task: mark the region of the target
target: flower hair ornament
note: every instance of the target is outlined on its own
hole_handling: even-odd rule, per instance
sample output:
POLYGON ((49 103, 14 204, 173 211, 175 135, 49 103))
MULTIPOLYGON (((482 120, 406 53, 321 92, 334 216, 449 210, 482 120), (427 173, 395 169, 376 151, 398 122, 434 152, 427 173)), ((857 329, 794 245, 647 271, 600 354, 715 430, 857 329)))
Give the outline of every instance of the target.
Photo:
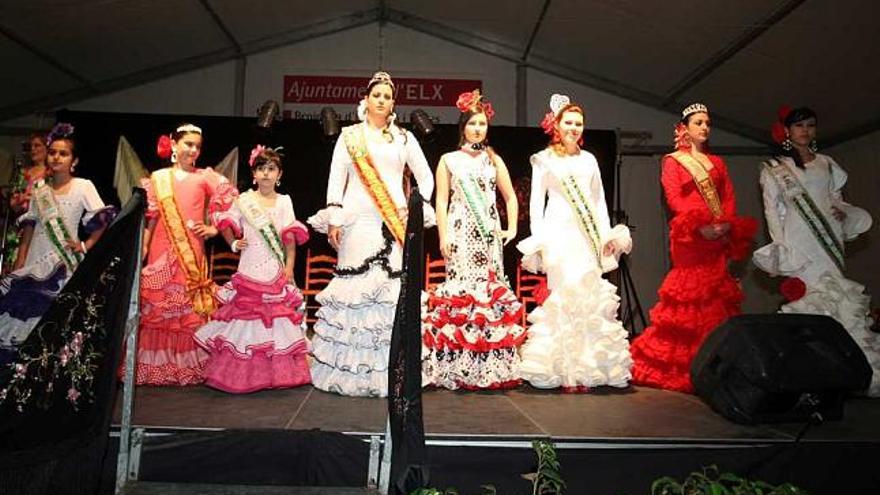
POLYGON ((487 120, 491 120, 495 114, 494 110, 491 103, 482 100, 483 96, 478 88, 472 91, 460 94, 456 102, 456 107, 463 113, 470 111, 474 113, 481 113, 485 114, 487 120))
POLYGON ((777 111, 777 119, 771 126, 771 136, 774 142, 775 142, 787 151, 791 150, 792 145, 787 135, 785 127, 785 121, 793 109, 787 105, 781 105, 777 111))
POLYGON ((72 136, 75 128, 72 124, 68 123, 58 122, 52 129, 47 136, 47 146, 50 146, 55 140, 68 138, 72 136))
POLYGON ((540 125, 546 134, 553 135, 555 124, 561 110, 571 104, 570 98, 568 96, 560 94, 553 94, 550 99, 550 112, 546 113, 540 125))
MULTIPOLYGON (((173 149, 173 140, 170 134, 166 135, 164 134, 159 136, 157 143, 156 152, 158 157, 163 160, 169 160, 173 163, 177 162, 176 155, 173 149)), ((192 124, 186 124, 180 126, 175 129, 175 133, 180 133, 185 134, 194 133, 202 135, 202 129, 192 124)))
POLYGON ((160 159, 165 160, 169 159, 172 155, 172 140, 170 135, 164 134, 159 136, 157 143, 156 151, 157 155, 160 159))
POLYGON ((284 156, 280 153, 283 149, 283 146, 281 146, 274 148, 267 147, 258 143, 251 151, 249 156, 248 163, 250 168, 254 168, 257 159, 261 153, 267 150, 272 151, 278 154, 284 156))

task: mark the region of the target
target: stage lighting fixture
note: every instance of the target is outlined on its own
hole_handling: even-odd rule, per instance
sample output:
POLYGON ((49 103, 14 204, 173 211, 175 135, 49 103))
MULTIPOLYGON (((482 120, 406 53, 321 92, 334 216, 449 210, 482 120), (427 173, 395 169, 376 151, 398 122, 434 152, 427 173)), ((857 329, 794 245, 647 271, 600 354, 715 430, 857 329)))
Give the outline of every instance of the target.
POLYGON ((421 109, 416 109, 410 113, 410 122, 413 126, 415 132, 420 140, 428 140, 434 136, 434 125, 427 113, 421 109))
POLYGON ((278 103, 273 100, 267 100, 262 105, 257 112, 257 126, 262 128, 269 129, 275 121, 279 119, 280 108, 278 103))
POLYGON ((323 107, 320 112, 320 120, 324 137, 330 140, 334 139, 340 133, 339 116, 335 110, 331 107, 323 107))

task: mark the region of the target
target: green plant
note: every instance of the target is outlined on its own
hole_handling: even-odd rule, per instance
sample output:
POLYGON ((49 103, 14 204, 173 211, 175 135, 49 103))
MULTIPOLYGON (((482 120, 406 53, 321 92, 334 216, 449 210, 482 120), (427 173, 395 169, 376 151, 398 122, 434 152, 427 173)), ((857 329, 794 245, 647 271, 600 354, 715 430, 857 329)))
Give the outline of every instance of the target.
POLYGON ((663 477, 654 481, 651 487, 651 495, 809 495, 807 491, 788 483, 776 486, 760 481, 751 481, 728 472, 721 472, 716 465, 703 467, 702 472, 692 472, 680 483, 672 477, 663 477))
POLYGON ((567 486, 561 476, 560 469, 560 464, 557 458, 556 452, 551 442, 540 440, 535 440, 531 443, 538 457, 538 464, 536 472, 521 475, 522 477, 532 482, 533 488, 533 495, 550 495, 561 494, 567 486))

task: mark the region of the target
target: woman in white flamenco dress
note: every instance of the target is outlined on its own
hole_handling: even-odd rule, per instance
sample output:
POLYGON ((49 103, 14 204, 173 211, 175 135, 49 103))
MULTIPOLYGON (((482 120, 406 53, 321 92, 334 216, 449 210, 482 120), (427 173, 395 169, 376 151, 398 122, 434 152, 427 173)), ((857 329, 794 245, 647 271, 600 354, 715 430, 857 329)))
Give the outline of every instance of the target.
MULTIPOLYGON (((327 191, 327 207, 308 219, 308 223, 318 232, 327 234, 330 244, 337 249, 338 257, 334 278, 315 298, 320 303, 312 341, 312 382, 316 388, 341 395, 387 397, 387 378, 391 333, 400 287, 406 200, 402 185, 404 167, 410 169, 423 197, 428 201, 433 191, 433 175, 415 136, 393 124, 393 83, 388 73, 378 72, 373 76, 359 111, 363 122, 344 128, 334 149, 327 191)), ((434 222, 433 208, 425 204, 426 222, 434 222)))
POLYGON ((531 157, 533 167, 530 206, 531 235, 516 246, 524 254, 522 265, 529 271, 546 273, 550 296, 529 315, 528 337, 521 349, 520 375, 535 387, 582 391, 598 386, 626 387, 631 377, 632 360, 629 351, 628 334, 617 317, 619 302, 615 286, 601 277, 603 273, 616 269, 619 255, 631 251, 632 243, 628 228, 622 225, 611 228, 598 163, 592 154, 579 148, 583 131, 583 110, 561 95, 552 95, 551 110, 541 124, 552 139, 549 147, 531 157))
POLYGON ((863 351, 874 373, 867 394, 874 397, 880 396, 880 334, 871 332, 870 297, 864 292, 865 286, 844 277, 844 241, 851 241, 871 228, 872 218, 868 212, 845 202, 841 192, 847 180, 847 173, 829 156, 815 152, 816 114, 807 107, 780 110, 780 121, 775 125, 774 137, 782 146, 782 155, 765 163, 760 176, 767 227, 772 242, 754 252, 753 260, 757 266, 772 276, 780 276, 800 279, 805 286, 804 296, 780 306, 783 313, 817 314, 830 316, 842 324, 863 351))

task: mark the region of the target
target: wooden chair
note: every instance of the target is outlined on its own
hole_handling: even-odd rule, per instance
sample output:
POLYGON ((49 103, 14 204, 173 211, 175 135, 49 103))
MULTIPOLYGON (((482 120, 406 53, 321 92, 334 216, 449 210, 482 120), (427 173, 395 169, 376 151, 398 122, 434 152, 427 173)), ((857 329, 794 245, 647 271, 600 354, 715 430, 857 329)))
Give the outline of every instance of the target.
POLYGON ((304 297, 307 325, 312 326, 316 320, 316 313, 320 306, 315 299, 315 296, 325 288, 333 278, 337 262, 337 257, 329 255, 313 255, 310 248, 306 256, 306 265, 305 282, 302 291, 304 297))
POLYGON ((446 267, 444 258, 433 259, 429 253, 426 257, 424 282, 426 291, 430 291, 438 285, 446 281, 446 267))
POLYGON ((217 285, 222 285, 228 282, 233 274, 237 271, 240 258, 240 254, 229 251, 220 251, 213 247, 209 260, 209 273, 211 277, 217 285))
POLYGON ((523 270, 521 264, 517 264, 517 276, 516 295, 523 305, 522 326, 527 328, 527 314, 538 306, 539 302, 535 295, 535 291, 542 283, 546 284, 546 275, 540 274, 533 274, 523 270))

